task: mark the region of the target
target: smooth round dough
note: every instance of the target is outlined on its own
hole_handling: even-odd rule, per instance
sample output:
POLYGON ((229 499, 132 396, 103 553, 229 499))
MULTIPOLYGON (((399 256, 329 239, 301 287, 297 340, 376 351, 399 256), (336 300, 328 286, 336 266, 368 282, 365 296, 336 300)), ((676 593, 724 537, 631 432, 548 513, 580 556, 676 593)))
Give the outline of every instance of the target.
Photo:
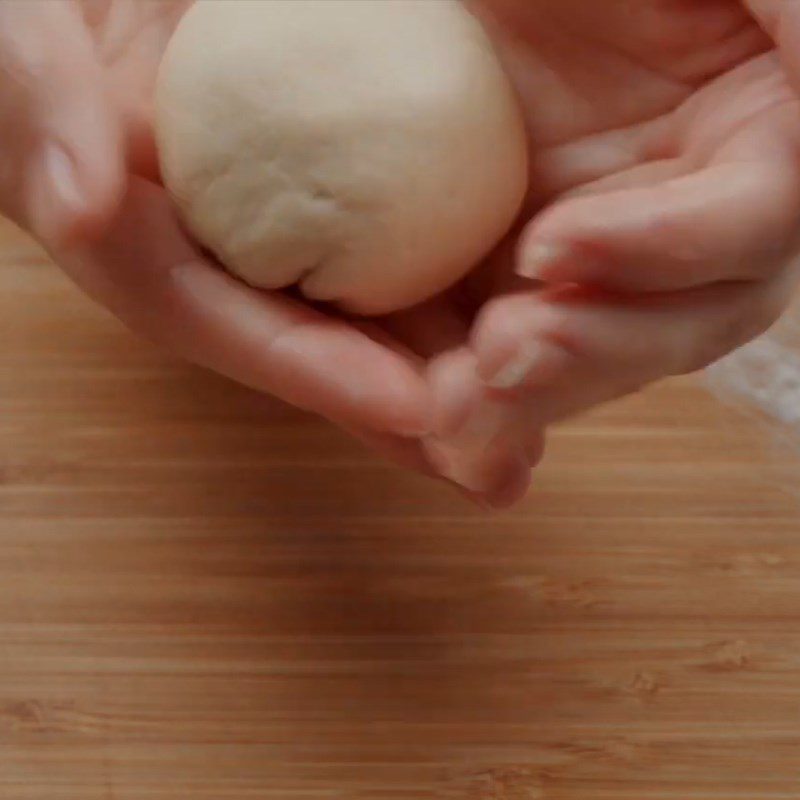
POLYGON ((352 313, 383 314, 421 302, 455 283, 497 244, 516 218, 528 184, 526 133, 516 97, 481 25, 457 0, 200 0, 186 14, 168 47, 159 75, 156 97, 157 136, 164 180, 190 230, 231 272, 254 286, 272 290, 296 284, 308 299, 333 302, 352 313))

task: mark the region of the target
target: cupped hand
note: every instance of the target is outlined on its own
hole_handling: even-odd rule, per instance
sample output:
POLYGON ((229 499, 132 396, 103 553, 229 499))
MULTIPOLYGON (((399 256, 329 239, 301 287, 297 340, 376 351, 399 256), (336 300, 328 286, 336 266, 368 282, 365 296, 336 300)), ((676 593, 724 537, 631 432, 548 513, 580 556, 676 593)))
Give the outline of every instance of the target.
POLYGON ((469 333, 464 342, 436 359, 430 369, 437 397, 439 441, 431 452, 448 474, 470 487, 481 488, 498 457, 521 465, 507 485, 506 501, 519 497, 525 486, 525 450, 538 457, 541 433, 554 421, 630 392, 659 378, 698 370, 764 331, 781 315, 796 282, 795 258, 800 240, 800 6, 778 0, 607 1, 583 0, 475 0, 473 7, 485 20, 520 94, 527 117, 532 155, 531 188, 524 219, 509 241, 460 289, 469 299, 469 333))
POLYGON ((35 233, 76 281, 138 331, 215 370, 327 417, 404 465, 454 480, 491 505, 508 505, 523 494, 542 451, 542 432, 550 422, 664 376, 698 368, 764 329, 780 312, 794 282, 789 264, 796 248, 800 122, 792 85, 800 26, 789 3, 724 0, 636 1, 473 0, 472 8, 485 20, 520 94, 528 122, 532 157, 531 190, 519 229, 461 286, 422 307, 366 325, 325 314, 286 295, 252 291, 211 264, 179 227, 157 175, 150 106, 154 79, 164 46, 190 0, 52 0, 46 3, 6 0, 0 9, 0 208, 35 233))
POLYGON ((59 265, 82 287, 137 331, 199 364, 334 421, 408 465, 433 475, 433 470, 413 440, 429 429, 430 402, 422 359, 391 340, 378 327, 348 323, 280 293, 258 292, 231 278, 208 260, 181 228, 159 179, 152 127, 152 99, 155 76, 166 44, 189 0, 50 0, 46 2, 6 0, 0 4, 0 210, 34 233, 50 251, 59 265))

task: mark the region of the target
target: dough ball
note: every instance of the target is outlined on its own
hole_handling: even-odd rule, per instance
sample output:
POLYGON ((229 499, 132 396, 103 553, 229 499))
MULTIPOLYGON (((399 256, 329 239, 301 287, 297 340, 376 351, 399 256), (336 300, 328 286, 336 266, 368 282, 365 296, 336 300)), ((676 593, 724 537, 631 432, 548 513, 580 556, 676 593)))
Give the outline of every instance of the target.
POLYGON ((157 85, 157 134, 164 179, 189 229, 231 272, 255 286, 273 290, 296 284, 308 299, 333 302, 356 314, 382 314, 415 304, 452 285, 492 249, 513 223, 528 185, 526 136, 516 97, 480 24, 455 0, 199 0, 183 19, 167 49, 157 85))

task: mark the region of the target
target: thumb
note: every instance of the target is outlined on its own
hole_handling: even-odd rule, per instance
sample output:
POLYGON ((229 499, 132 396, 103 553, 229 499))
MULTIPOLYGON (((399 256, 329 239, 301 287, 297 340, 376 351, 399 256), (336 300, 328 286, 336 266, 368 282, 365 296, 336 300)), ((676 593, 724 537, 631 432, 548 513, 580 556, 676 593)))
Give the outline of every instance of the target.
POLYGON ((48 246, 63 246, 92 235, 113 212, 122 194, 124 179, 124 158, 119 125, 107 100, 102 68, 96 60, 91 36, 75 3, 65 0, 33 3, 22 0, 6 0, 0 4, 0 210, 37 236, 48 246))

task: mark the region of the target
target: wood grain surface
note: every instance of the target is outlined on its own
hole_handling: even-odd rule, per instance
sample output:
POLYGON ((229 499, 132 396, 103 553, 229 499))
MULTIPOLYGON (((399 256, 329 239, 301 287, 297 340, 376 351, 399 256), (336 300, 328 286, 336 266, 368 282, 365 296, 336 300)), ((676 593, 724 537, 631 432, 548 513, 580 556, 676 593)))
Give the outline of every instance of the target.
POLYGON ((0 239, 0 800, 433 800, 771 800, 800 798, 800 482, 796 457, 772 443, 753 422, 720 405, 693 382, 675 382, 560 429, 528 503, 508 515, 484 517, 444 489, 388 467, 324 424, 179 362, 138 339, 82 297, 32 246, 5 227, 0 239))

